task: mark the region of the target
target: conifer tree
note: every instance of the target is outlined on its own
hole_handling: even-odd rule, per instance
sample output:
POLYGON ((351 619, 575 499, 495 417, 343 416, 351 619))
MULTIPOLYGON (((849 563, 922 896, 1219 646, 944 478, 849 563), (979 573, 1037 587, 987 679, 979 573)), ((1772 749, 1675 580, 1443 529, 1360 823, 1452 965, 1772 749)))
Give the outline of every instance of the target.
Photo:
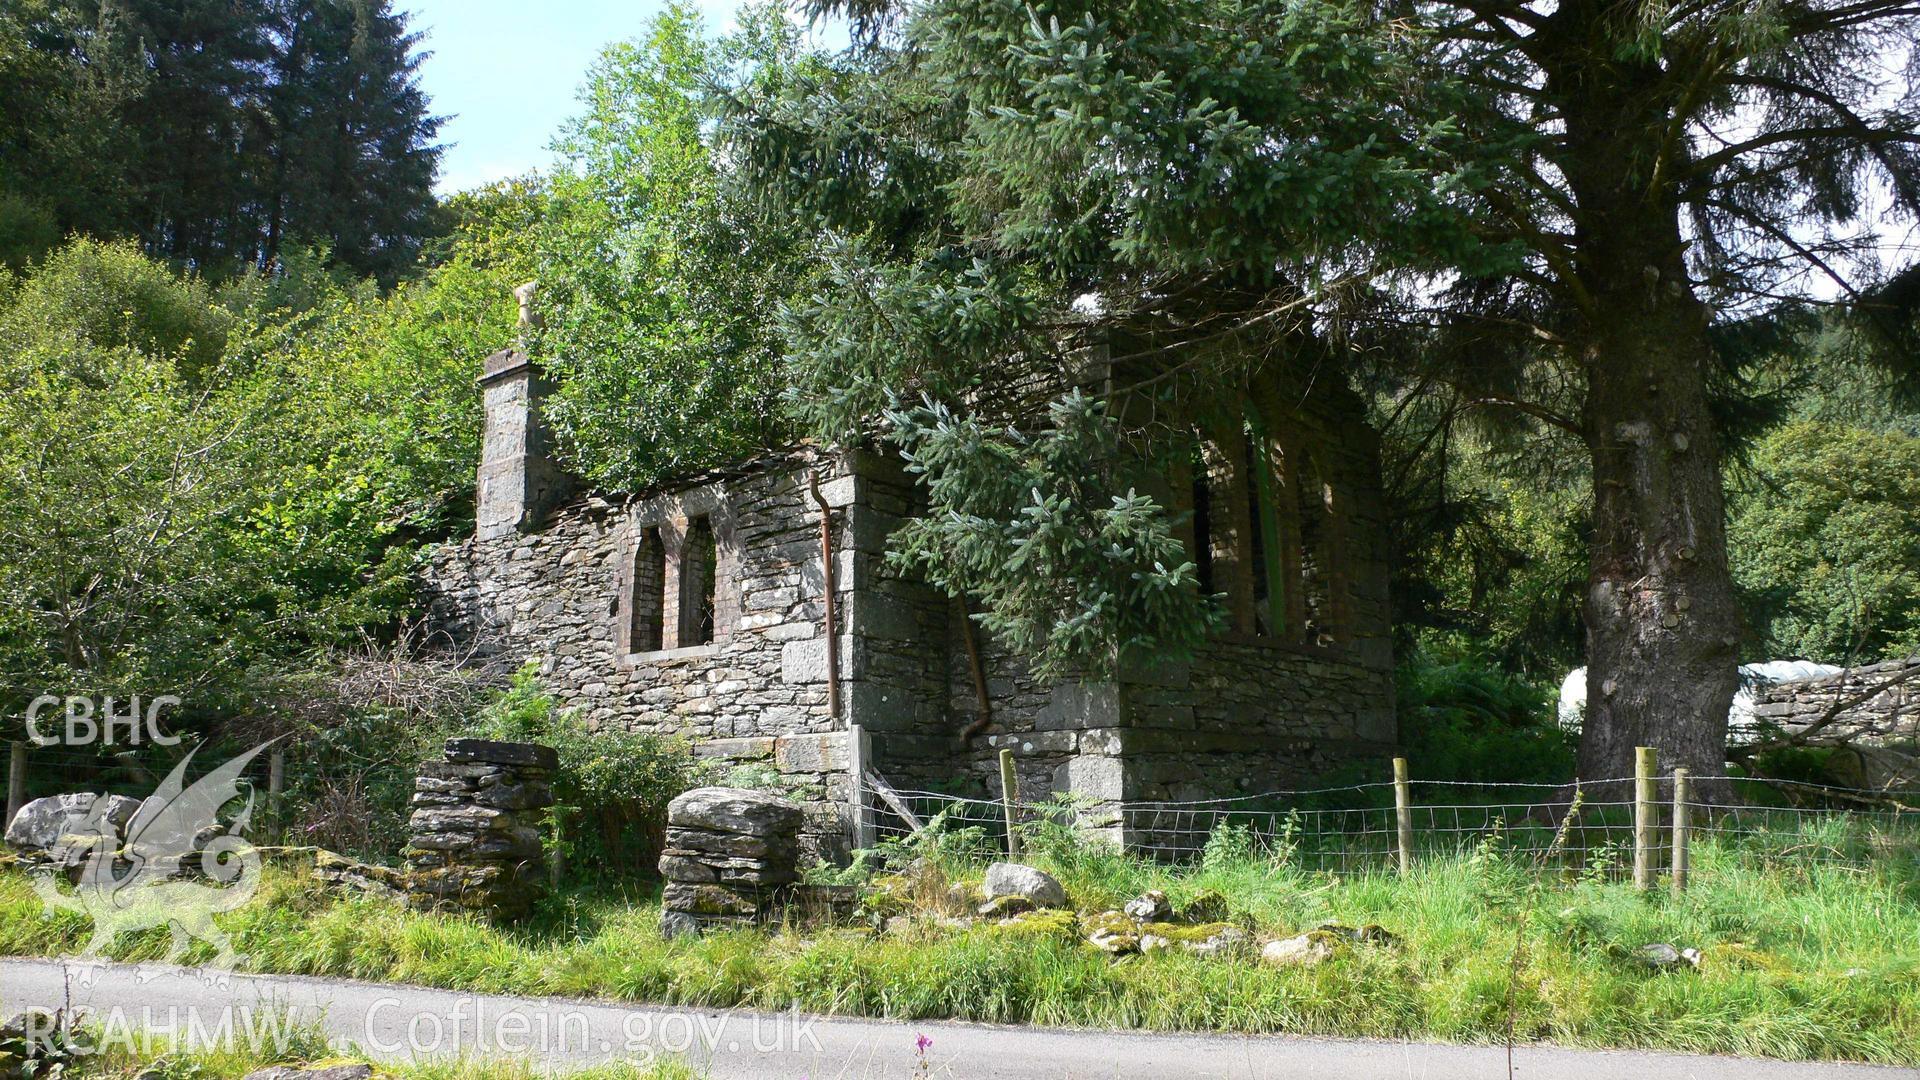
MULTIPOLYGON (((1714 331, 1776 303, 1864 293, 1878 280, 1875 234, 1882 220, 1910 224, 1920 208, 1920 106, 1914 74, 1920 5, 1897 0, 1234 0, 822 0, 815 7, 851 18, 858 47, 830 75, 743 96, 731 130, 753 182, 822 227, 832 281, 792 322, 794 352, 815 378, 823 432, 838 429, 891 392, 929 392, 957 404, 970 386, 1005 386, 1072 322, 1132 330, 1145 319, 1194 331, 1274 321, 1306 302, 1317 335, 1369 324, 1424 330, 1429 375, 1455 381, 1476 403, 1566 432, 1590 457, 1594 529, 1585 613, 1591 694, 1579 769, 1588 779, 1630 774, 1634 745, 1651 742, 1700 775, 1720 775, 1741 621, 1728 561, 1722 474, 1726 358, 1714 331)), ((1242 394, 1248 370, 1186 368, 1195 396, 1242 394)))
POLYGON ((390 283, 410 266, 434 227, 432 186, 440 151, 432 144, 439 126, 417 81, 420 39, 386 0, 25 0, 0 10, 0 87, 7 91, 8 108, 0 126, 0 246, 20 249, 0 256, 21 263, 70 232, 138 239, 149 252, 215 278, 274 262, 289 244, 326 248, 340 266, 390 283))
POLYGON ((387 0, 280 0, 276 14, 276 49, 264 109, 274 135, 259 166, 263 218, 260 260, 271 264, 288 241, 324 245, 341 265, 390 282, 412 265, 431 226, 432 186, 439 152, 430 145, 441 122, 432 116, 417 80, 420 34, 411 32, 387 0))

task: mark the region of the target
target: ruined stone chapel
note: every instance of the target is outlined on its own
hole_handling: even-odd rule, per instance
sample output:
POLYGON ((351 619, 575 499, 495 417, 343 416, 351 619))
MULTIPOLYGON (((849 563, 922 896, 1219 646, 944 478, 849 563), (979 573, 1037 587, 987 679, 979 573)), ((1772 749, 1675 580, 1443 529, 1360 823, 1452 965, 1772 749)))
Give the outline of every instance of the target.
MULTIPOLYGON (((529 356, 511 349, 487 358, 481 377, 485 421, 475 534, 434 552, 423 583, 432 627, 474 654, 538 663, 548 690, 595 726, 687 736, 702 755, 771 766, 808 807, 807 846, 829 858, 843 857, 878 806, 863 789, 867 773, 898 789, 997 795, 999 750, 1013 749, 1024 800, 1070 791, 1095 808, 1252 795, 1297 784, 1347 759, 1386 756, 1395 740, 1385 538, 1377 443, 1360 400, 1339 377, 1302 370, 1248 403, 1261 422, 1212 431, 1190 474, 1169 477, 1159 496, 1179 515, 1205 589, 1224 595, 1228 625, 1187 662, 1129 665, 1116 680, 1045 683, 964 617, 960 603, 891 569, 883 558, 889 535, 918 505, 916 486, 899 461, 878 451, 795 447, 647 492, 623 495, 585 490, 558 466, 540 410, 549 386, 529 356)), ((1112 840, 1135 845, 1123 814, 1106 819, 1112 840)))

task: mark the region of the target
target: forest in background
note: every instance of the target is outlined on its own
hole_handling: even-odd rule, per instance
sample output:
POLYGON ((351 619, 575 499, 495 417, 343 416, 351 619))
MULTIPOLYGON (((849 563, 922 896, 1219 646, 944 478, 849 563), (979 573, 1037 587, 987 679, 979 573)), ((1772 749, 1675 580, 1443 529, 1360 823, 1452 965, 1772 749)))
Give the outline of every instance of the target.
MULTIPOLYGON (((548 171, 435 201, 436 120, 415 75, 421 43, 384 0, 257 0, 187 3, 25 0, 0 16, 0 386, 0 656, 10 717, 42 690, 185 696, 179 723, 214 728, 266 708, 348 653, 390 647, 409 619, 409 575, 422 548, 468 529, 480 415, 473 380, 481 357, 516 340, 511 287, 538 278, 545 325, 531 345, 560 382, 554 415, 570 465, 604 489, 629 492, 801 435, 831 437, 902 389, 947 396, 979 382, 979 371, 901 366, 939 348, 998 350, 1043 326, 1022 290, 1065 290, 1041 258, 1001 265, 968 254, 955 179, 925 147, 955 137, 937 99, 894 54, 853 58, 813 51, 779 10, 752 10, 723 38, 677 7, 599 59, 548 171), (850 291, 913 313, 914 324, 863 335, 850 291), (855 161, 883 180, 862 189, 821 163, 855 161)), ((1540 690, 1582 660, 1593 484, 1585 450, 1554 422, 1499 408, 1432 373, 1458 344, 1430 329, 1389 337, 1369 329, 1340 343, 1385 435, 1404 682, 1458 723, 1524 728, 1547 721, 1540 690)), ((1920 652, 1920 423, 1863 325, 1842 307, 1794 300, 1715 325, 1729 551, 1743 616, 1740 657, 1859 662, 1920 652)), ((1121 577, 1098 548, 1051 552, 1064 576, 1121 577)), ((921 415, 895 443, 998 437, 921 415)), ((1483 344, 1485 366, 1523 382, 1551 378, 1546 368, 1483 344)), ((1159 612, 1116 633, 1191 634, 1187 614, 1159 612)), ((989 597, 1005 583, 990 571, 960 586, 989 597)), ((1091 412, 1064 420, 1101 436, 1112 420, 1091 412)), ((1218 392, 1243 373, 1215 372, 1189 393, 1218 392)), ((1084 526, 1102 507, 1062 507, 1060 521, 1084 526)), ((1331 210, 1319 231, 1355 228, 1331 210)), ((1023 211, 998 204, 996 229, 1023 211)))

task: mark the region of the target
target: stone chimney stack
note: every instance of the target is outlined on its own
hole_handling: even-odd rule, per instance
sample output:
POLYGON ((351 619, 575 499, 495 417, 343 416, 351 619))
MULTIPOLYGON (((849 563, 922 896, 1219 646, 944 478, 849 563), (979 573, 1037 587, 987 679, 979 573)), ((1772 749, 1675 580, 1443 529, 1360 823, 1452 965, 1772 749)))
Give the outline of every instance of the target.
MULTIPOLYGON (((484 424, 477 486, 476 537, 486 541, 533 528, 545 514, 566 500, 574 491, 573 479, 553 460, 553 439, 541 416, 541 403, 552 387, 524 349, 508 348, 487 357, 479 383, 483 398, 484 424)), ((523 329, 538 324, 532 308, 533 282, 515 289, 523 329)))

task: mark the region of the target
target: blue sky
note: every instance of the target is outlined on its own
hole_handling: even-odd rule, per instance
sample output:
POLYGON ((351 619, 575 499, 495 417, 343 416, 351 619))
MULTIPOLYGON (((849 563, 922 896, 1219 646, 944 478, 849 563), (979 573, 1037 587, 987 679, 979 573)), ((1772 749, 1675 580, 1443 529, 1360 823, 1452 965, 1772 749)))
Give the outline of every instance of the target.
MULTIPOLYGON (((439 137, 446 146, 438 189, 447 193, 546 166, 552 160, 548 146, 562 122, 575 111, 575 97, 589 66, 603 45, 638 35, 646 22, 666 5, 662 0, 401 0, 394 6, 410 14, 412 27, 428 34, 421 47, 432 54, 421 67, 421 80, 436 114, 448 117, 439 137)), ((735 0, 699 0, 711 32, 729 27, 735 0)))

